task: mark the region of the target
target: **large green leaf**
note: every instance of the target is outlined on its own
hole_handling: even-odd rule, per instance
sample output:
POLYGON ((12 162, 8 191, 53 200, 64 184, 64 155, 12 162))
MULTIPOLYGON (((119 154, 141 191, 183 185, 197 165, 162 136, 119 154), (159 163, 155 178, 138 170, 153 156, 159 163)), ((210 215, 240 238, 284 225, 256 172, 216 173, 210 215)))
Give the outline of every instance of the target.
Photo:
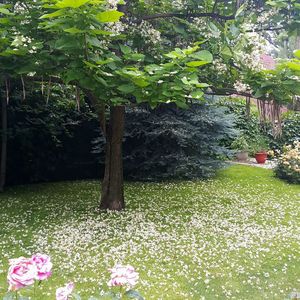
POLYGON ((248 3, 247 2, 245 3, 239 7, 237 11, 236 12, 235 16, 236 18, 244 13, 244 12, 246 8, 248 3))
POLYGON ((54 12, 49 14, 45 14, 40 17, 40 19, 49 19, 57 17, 62 15, 66 12, 65 11, 64 9, 59 9, 61 10, 58 10, 54 12))
POLYGON ((64 29, 64 31, 72 34, 84 33, 85 31, 79 29, 74 27, 70 28, 64 29))
POLYGON ((295 57, 300 58, 300 48, 299 50, 295 50, 293 54, 294 54, 295 57))
POLYGON ((212 22, 209 22, 208 25, 208 27, 213 34, 215 36, 219 36, 220 32, 220 31, 216 25, 212 22))
POLYGON ((145 57, 145 55, 138 53, 132 53, 130 54, 125 56, 125 58, 130 60, 137 61, 143 61, 145 57))
POLYGON ((4 14, 5 15, 12 15, 12 13, 7 9, 3 7, 0 7, 0 13, 4 14))
POLYGON ((63 37, 59 39, 55 42, 55 48, 59 50, 70 49, 76 49, 76 50, 81 48, 82 46, 79 42, 79 41, 70 36, 70 38, 64 37, 63 37))
POLYGON ((114 33, 112 32, 98 29, 94 29, 90 31, 92 33, 96 35, 110 35, 114 33))
POLYGON ((200 60, 206 61, 208 62, 212 62, 213 60, 213 56, 209 51, 205 50, 200 50, 202 51, 199 51, 191 55, 192 57, 197 59, 200 60))
POLYGON ((118 88, 118 90, 122 92, 123 93, 127 94, 131 93, 135 90, 135 86, 134 86, 131 84, 122 84, 124 85, 120 85, 118 88))
POLYGON ((204 94, 205 93, 201 90, 195 90, 197 91, 193 91, 191 94, 191 96, 195 99, 201 99, 204 94))
POLYGON ((133 81, 137 86, 142 87, 147 87, 149 84, 149 82, 143 78, 139 77, 135 78, 134 77, 133 81))
POLYGON ((290 69, 296 71, 300 71, 300 63, 292 62, 288 62, 287 65, 290 69))
POLYGON ((209 84, 205 83, 199 83, 195 85, 200 88, 205 88, 211 86, 209 84))
POLYGON ((192 62, 187 62, 186 65, 190 67, 197 67, 211 63, 208 61, 190 61, 192 62))
POLYGON ((91 0, 63 0, 59 1, 56 5, 56 7, 61 8, 77 8, 89 2, 91 0))
POLYGON ((121 45, 119 45, 121 50, 123 54, 128 54, 132 52, 132 49, 129 47, 125 45, 119 44, 121 45))
POLYGON ((7 18, 0 18, 0 24, 8 24, 9 23, 9 19, 7 18))
POLYGON ((115 22, 119 21, 119 20, 124 14, 124 13, 114 10, 110 11, 108 11, 102 12, 96 15, 96 19, 99 21, 104 23, 109 22, 115 22))

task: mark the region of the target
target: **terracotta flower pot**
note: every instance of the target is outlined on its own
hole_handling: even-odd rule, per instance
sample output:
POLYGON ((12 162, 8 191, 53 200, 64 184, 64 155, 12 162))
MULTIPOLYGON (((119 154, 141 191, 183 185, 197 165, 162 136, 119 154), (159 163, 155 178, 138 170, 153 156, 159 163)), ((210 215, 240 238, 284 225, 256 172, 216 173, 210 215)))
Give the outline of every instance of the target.
POLYGON ((255 154, 255 158, 258 164, 264 164, 266 162, 267 158, 267 153, 265 152, 259 152, 255 154))

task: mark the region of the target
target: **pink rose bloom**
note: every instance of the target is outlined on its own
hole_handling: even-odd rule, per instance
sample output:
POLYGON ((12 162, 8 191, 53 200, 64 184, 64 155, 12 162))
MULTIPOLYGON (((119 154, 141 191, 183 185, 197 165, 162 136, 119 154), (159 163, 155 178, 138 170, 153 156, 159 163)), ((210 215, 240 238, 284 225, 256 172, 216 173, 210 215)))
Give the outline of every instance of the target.
POLYGON ((51 275, 52 264, 48 255, 38 253, 34 255, 33 254, 32 259, 35 264, 37 268, 37 275, 36 279, 39 280, 43 280, 49 278, 51 275))
POLYGON ((112 287, 117 286, 128 286, 132 287, 136 285, 139 278, 139 275, 132 266, 128 265, 124 266, 120 265, 116 265, 114 268, 108 269, 111 273, 111 278, 108 283, 108 286, 112 287))
POLYGON ((14 259, 10 259, 9 262, 10 266, 8 272, 7 281, 8 279, 9 289, 10 291, 14 291, 27 286, 34 284, 34 281, 37 275, 37 268, 34 262, 30 259, 23 257, 19 257, 21 258, 14 259))
POLYGON ((70 295, 71 295, 74 288, 74 284, 71 282, 66 285, 66 286, 58 288, 56 291, 56 300, 68 300, 70 295))

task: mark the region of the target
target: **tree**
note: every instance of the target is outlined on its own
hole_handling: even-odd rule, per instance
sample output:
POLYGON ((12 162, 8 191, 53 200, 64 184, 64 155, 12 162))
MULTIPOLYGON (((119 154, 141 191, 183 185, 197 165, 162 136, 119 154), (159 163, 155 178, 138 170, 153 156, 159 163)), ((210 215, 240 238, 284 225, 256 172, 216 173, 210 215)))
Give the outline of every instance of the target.
MULTIPOLYGON (((278 5, 277 12, 267 20, 260 20, 261 26, 257 31, 277 31, 276 22, 269 21, 281 16, 284 21, 282 27, 290 31, 297 25, 291 19, 291 14, 299 19, 299 8, 294 0, 287 8, 280 6, 284 1, 275 0, 264 3, 253 1, 245 2, 242 6, 240 1, 212 1, 176 0, 172 1, 158 0, 147 1, 89 0, 49 0, 31 1, 26 2, 10 1, 0 7, 0 13, 4 16, 1 20, 0 66, 2 81, 17 77, 23 82, 48 82, 48 95, 50 91, 50 86, 56 83, 75 85, 81 89, 92 104, 99 117, 99 122, 106 140, 106 152, 105 173, 102 187, 101 208, 119 210, 124 207, 122 160, 122 145, 125 107, 147 102, 152 108, 162 103, 174 103, 180 107, 186 107, 191 99, 202 100, 204 92, 229 94, 237 91, 232 86, 240 74, 244 64, 240 64, 242 53, 253 53, 247 44, 251 37, 247 36, 246 22, 257 20, 259 14, 266 11, 270 6, 278 5), (218 64, 212 66, 213 56, 219 60, 218 64), (226 72, 217 72, 224 64, 226 72), (237 49, 240 57, 234 54, 237 49)), ((241 93, 249 96, 249 91, 241 93)))

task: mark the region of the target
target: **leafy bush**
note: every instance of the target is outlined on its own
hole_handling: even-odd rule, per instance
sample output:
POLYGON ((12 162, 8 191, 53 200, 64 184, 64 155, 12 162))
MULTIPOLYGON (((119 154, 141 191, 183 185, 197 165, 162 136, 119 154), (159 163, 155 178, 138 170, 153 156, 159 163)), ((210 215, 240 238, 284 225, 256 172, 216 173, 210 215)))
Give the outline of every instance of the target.
POLYGON ((87 105, 82 104, 80 112, 76 108, 76 102, 69 96, 60 91, 53 91, 48 105, 44 96, 38 91, 28 92, 25 102, 21 100, 21 96, 17 91, 12 95, 8 107, 8 137, 7 180, 8 184, 20 184, 53 180, 78 179, 96 177, 100 176, 99 166, 95 158, 91 153, 92 147, 91 141, 98 136, 98 121, 87 105))
POLYGON ((283 152, 280 156, 278 160, 278 165, 275 171, 278 177, 286 180, 293 183, 300 183, 300 141, 296 141, 291 145, 286 146, 283 148, 283 152))
POLYGON ((271 141, 271 147, 274 149, 281 149, 285 145, 291 144, 295 141, 300 140, 300 112, 295 112, 291 111, 284 115, 282 122, 282 134, 280 138, 276 140, 274 140, 270 133, 271 141))
POLYGON ((249 148, 250 155, 254 155, 259 152, 266 152, 269 148, 269 141, 266 136, 262 135, 264 134, 260 134, 258 135, 250 141, 250 145, 249 148))
POLYGON ((242 135, 240 136, 236 139, 235 139, 231 145, 231 148, 238 151, 248 151, 249 149, 249 145, 245 137, 245 136, 242 135))
MULTIPOLYGON (((259 117, 253 106, 248 116, 246 113, 246 104, 245 99, 235 98, 230 100, 226 99, 222 99, 219 101, 219 105, 228 107, 228 111, 235 116, 235 128, 239 131, 241 135, 246 141, 248 145, 247 149, 248 149, 250 155, 254 156, 258 152, 264 150, 268 150, 272 137, 268 134, 268 130, 269 124, 266 124, 266 130, 263 130, 259 121, 259 117)), ((226 141, 226 145, 230 145, 230 148, 235 149, 236 144, 230 140, 226 141)))
MULTIPOLYGON (((172 105, 161 105, 158 109, 152 110, 145 106, 128 109, 126 113, 126 126, 124 142, 124 171, 125 175, 128 179, 141 180, 152 180, 175 179, 184 178, 188 179, 209 177, 214 175, 215 171, 223 165, 222 160, 224 157, 230 155, 231 151, 221 145, 221 141, 225 138, 234 138, 237 134, 233 127, 233 115, 225 115, 226 108, 217 108, 211 105, 200 104, 194 104, 188 109, 179 109, 172 105)), ((96 142, 95 152, 99 155, 99 151, 103 155, 103 142, 99 138, 96 142)))

